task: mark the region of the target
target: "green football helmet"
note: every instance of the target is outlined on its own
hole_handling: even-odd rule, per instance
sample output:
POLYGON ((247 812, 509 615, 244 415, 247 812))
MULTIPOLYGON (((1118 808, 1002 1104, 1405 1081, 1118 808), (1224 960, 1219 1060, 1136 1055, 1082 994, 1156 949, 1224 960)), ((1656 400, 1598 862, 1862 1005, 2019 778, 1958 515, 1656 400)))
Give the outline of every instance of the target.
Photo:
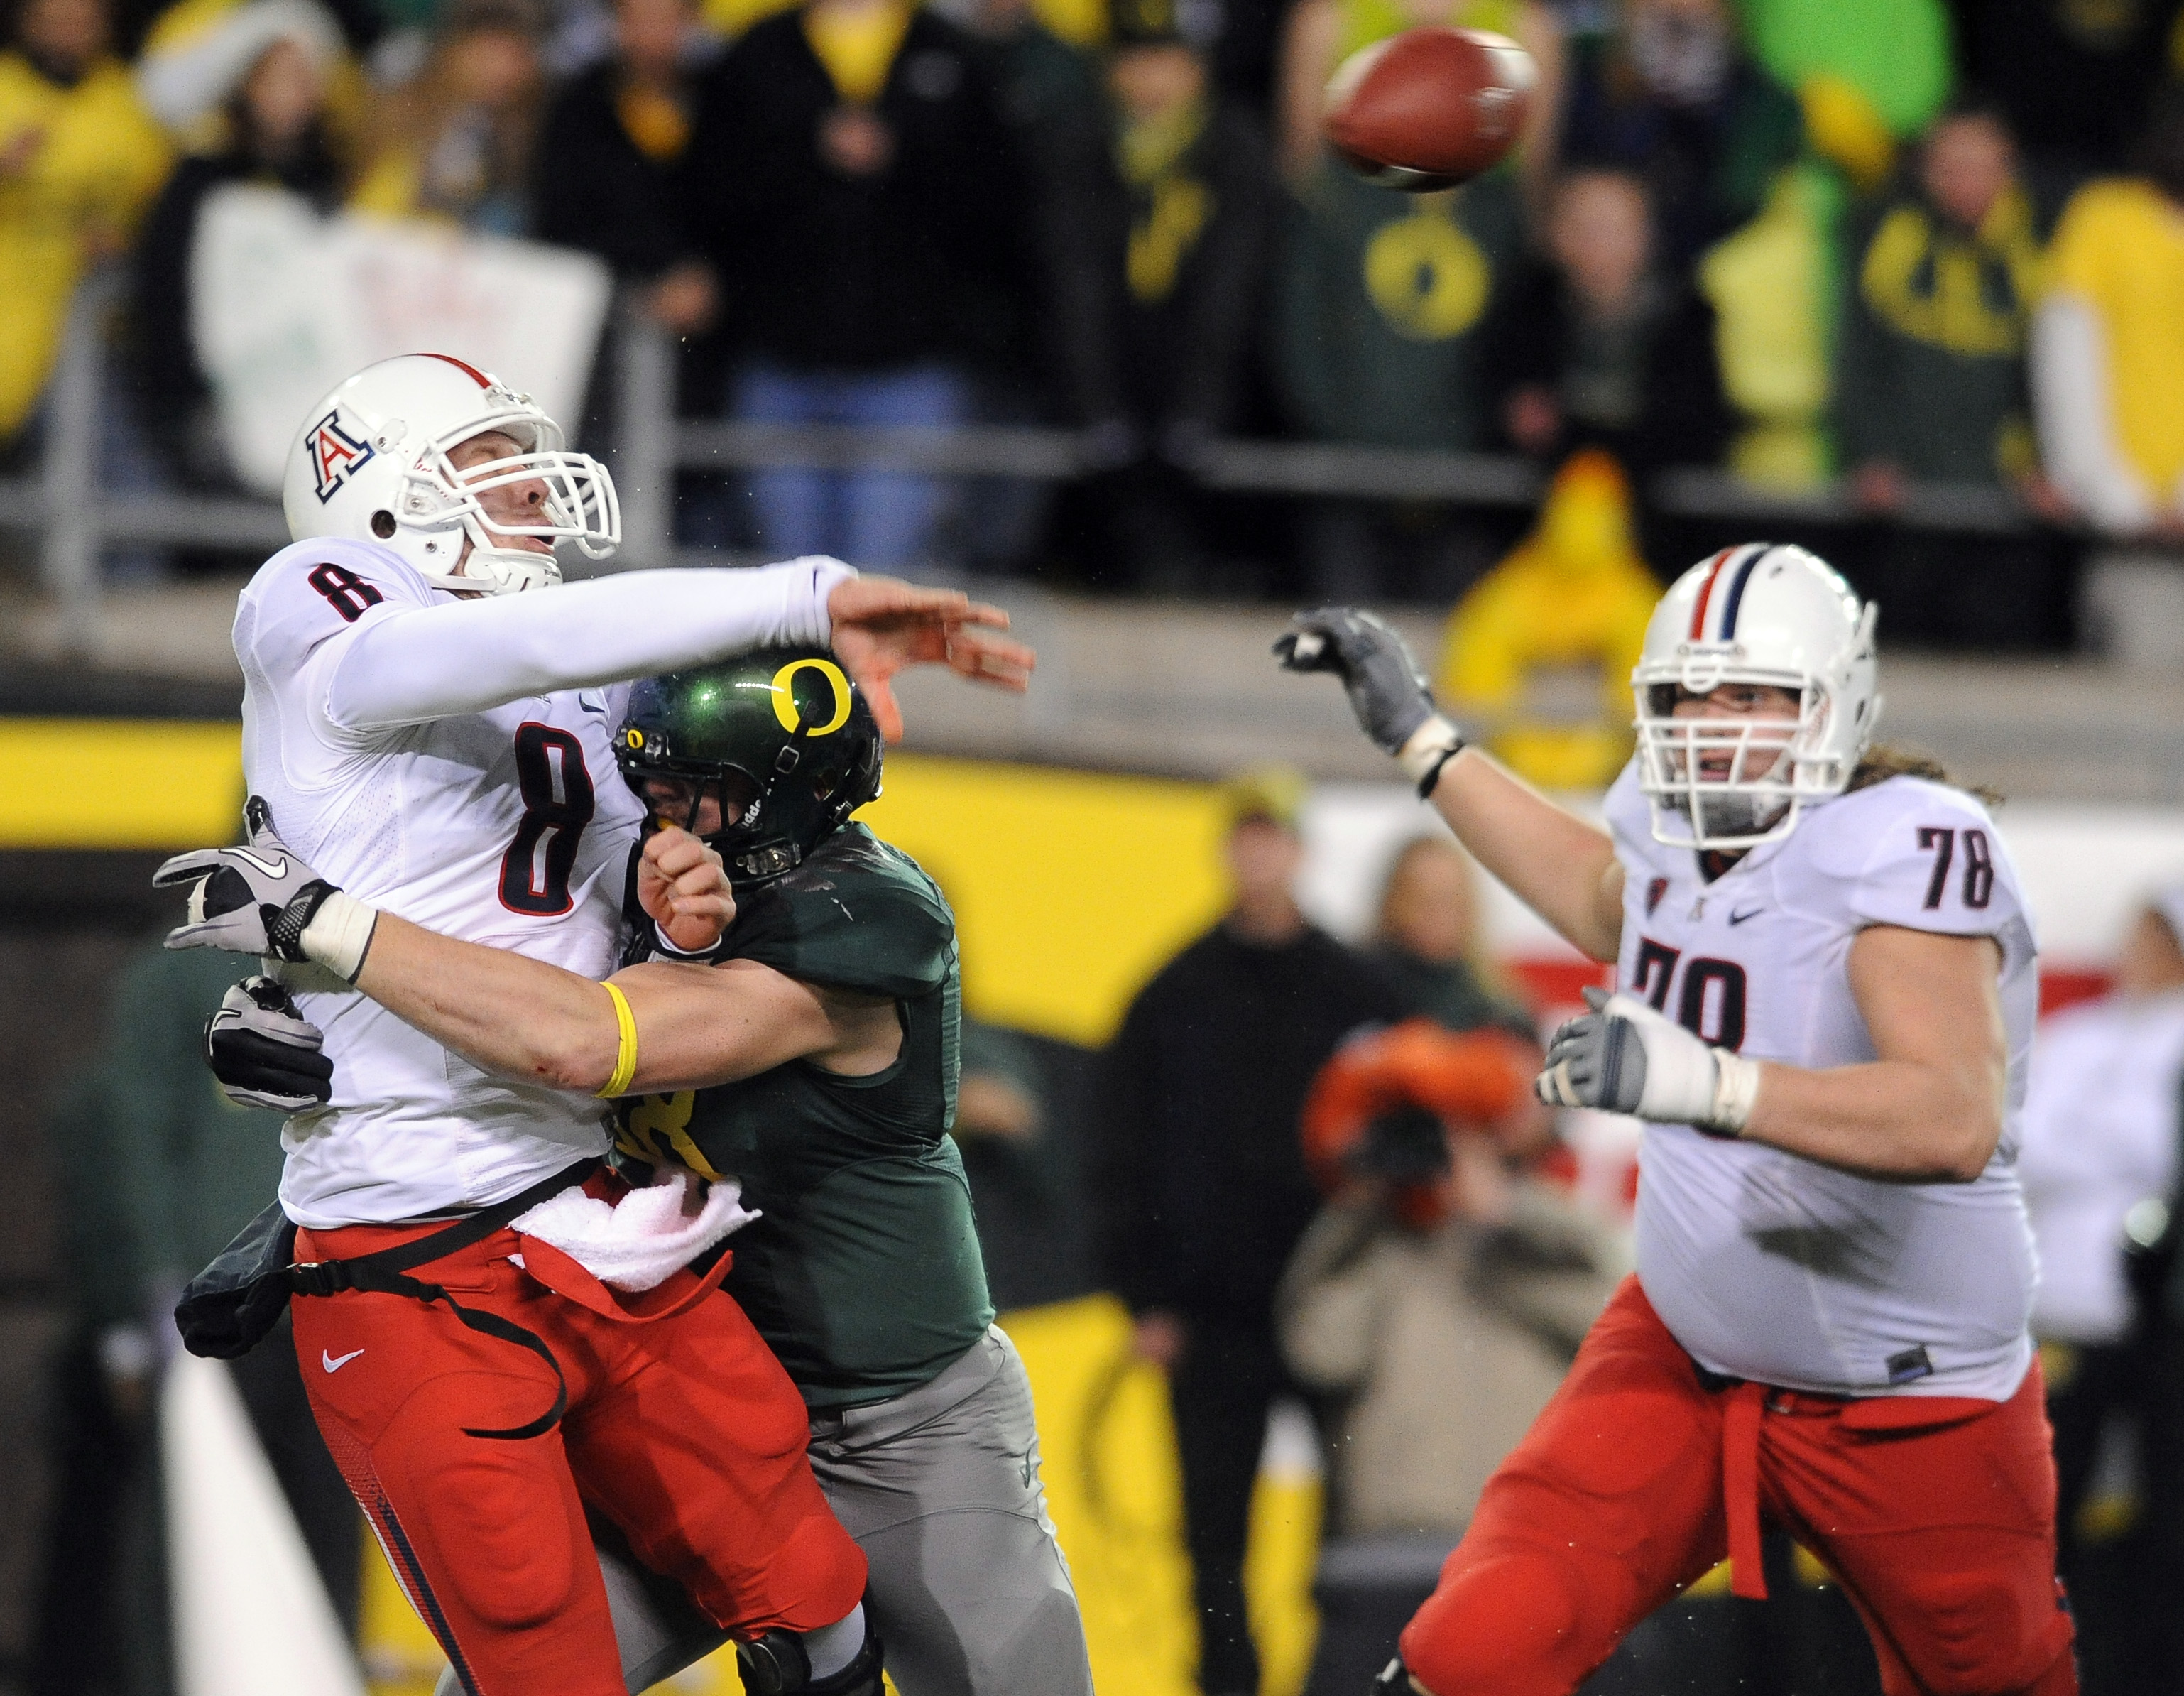
POLYGON ((745 889, 775 879, 798 866, 821 840, 881 792, 883 739, 861 690, 825 649, 797 647, 759 650, 727 662, 654 678, 635 684, 615 746, 618 766, 655 822, 690 829, 722 853, 733 885, 745 889))

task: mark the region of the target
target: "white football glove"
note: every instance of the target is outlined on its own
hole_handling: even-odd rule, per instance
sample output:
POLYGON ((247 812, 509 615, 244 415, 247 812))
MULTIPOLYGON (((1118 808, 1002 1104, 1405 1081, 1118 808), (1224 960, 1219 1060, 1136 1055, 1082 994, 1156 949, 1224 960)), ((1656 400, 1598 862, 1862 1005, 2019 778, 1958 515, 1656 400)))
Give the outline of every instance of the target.
POLYGON ((1535 1087, 1539 1098, 1548 1104, 1631 1114, 1652 1121, 1685 1124, 1710 1134, 1735 1137, 1747 1124, 1758 1092, 1759 1064, 1707 1042, 1663 1015, 1640 997, 1589 987, 1582 992, 1591 1011, 1563 1024, 1555 1034, 1535 1087))
POLYGON ((154 887, 191 884, 187 923, 169 933, 164 945, 169 950, 204 946, 291 962, 313 962, 354 984, 369 946, 378 913, 321 879, 275 834, 266 803, 253 795, 244 810, 249 846, 199 851, 168 859, 153 875, 154 887))

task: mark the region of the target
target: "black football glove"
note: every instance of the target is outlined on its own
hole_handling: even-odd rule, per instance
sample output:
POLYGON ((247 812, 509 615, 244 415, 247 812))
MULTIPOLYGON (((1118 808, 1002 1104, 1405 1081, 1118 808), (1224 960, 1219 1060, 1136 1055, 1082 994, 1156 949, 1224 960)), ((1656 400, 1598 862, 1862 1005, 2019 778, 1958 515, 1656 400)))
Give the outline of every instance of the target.
POLYGON ((1342 681, 1360 726, 1378 747, 1398 759, 1423 795, 1429 795, 1444 765, 1464 745, 1461 733, 1436 711, 1427 678, 1396 631, 1378 615, 1352 608, 1331 606, 1298 615, 1273 649, 1284 668, 1296 672, 1330 671, 1342 681))
POLYGON ((267 805, 255 795, 245 806, 249 845, 192 851, 170 858, 153 875, 155 888, 191 884, 187 923, 170 932, 164 944, 170 950, 203 946, 290 962, 315 961, 351 983, 360 968, 377 914, 324 880, 274 834, 267 805))
POLYGON ((292 1115, 330 1100, 332 1063, 322 1052, 323 1033, 305 1020, 287 988, 270 978, 254 975, 228 989, 219 1008, 209 1018, 204 1032, 208 1062, 224 1096, 238 1106, 262 1107, 292 1115))

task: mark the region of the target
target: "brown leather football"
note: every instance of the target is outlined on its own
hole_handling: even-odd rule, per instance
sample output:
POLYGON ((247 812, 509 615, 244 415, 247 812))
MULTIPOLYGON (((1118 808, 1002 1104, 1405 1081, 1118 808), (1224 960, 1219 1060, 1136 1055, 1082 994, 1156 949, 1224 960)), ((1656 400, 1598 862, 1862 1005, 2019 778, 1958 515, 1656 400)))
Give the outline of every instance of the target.
POLYGON ((1340 64, 1327 86, 1324 132, 1338 155, 1376 185, 1425 192, 1461 183, 1491 168, 1507 154, 1523 128, 1536 77, 1535 62, 1518 43, 1496 33, 1463 29, 1421 26, 1363 47, 1340 64))

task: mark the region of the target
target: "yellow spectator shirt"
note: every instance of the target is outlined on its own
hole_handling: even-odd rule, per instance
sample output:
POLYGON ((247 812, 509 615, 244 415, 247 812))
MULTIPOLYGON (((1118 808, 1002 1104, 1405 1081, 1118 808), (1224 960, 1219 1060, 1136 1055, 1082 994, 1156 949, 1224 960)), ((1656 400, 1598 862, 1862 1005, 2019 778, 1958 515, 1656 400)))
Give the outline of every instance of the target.
POLYGON ((2107 345, 2106 384, 2117 446, 2126 461, 2153 490, 2175 488, 2184 469, 2184 212, 2144 181, 2119 180, 2091 183, 2072 198, 2058 229, 2048 258, 2050 287, 2083 300, 2099 319, 2107 345))
POLYGON ((913 7, 899 4, 841 15, 807 8, 802 21, 807 41, 834 85, 838 98, 846 104, 867 106, 876 102, 884 90, 893 64, 911 22, 913 7))
POLYGON ((72 88, 49 82, 20 53, 0 53, 0 441, 19 431, 41 394, 55 360, 70 297, 90 255, 121 247, 166 176, 172 158, 165 136, 138 102, 128 70, 116 60, 101 60, 72 88))

